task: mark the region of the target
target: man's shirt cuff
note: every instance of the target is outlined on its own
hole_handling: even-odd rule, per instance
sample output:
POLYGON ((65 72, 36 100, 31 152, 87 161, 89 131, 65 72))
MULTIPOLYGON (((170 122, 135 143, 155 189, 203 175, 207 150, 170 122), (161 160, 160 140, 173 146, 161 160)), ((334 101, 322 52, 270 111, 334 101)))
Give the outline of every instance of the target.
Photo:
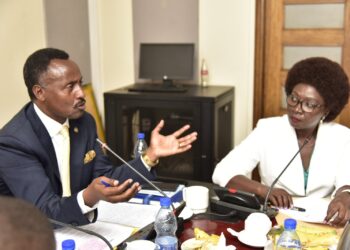
POLYGON ((83 190, 79 192, 77 196, 77 201, 80 208, 83 214, 86 214, 94 210, 98 207, 99 202, 98 202, 92 207, 90 207, 86 205, 85 204, 83 197, 83 191, 85 190, 83 190))

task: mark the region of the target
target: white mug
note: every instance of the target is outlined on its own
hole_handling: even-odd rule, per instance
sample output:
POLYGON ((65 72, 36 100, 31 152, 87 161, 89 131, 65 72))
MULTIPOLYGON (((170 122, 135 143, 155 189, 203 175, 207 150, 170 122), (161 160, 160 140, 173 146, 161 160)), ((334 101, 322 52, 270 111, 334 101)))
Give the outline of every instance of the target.
POLYGON ((206 212, 207 209, 209 204, 209 189, 203 186, 191 186, 189 187, 185 187, 183 190, 183 196, 185 203, 186 201, 186 206, 192 210, 194 214, 202 213, 206 212))

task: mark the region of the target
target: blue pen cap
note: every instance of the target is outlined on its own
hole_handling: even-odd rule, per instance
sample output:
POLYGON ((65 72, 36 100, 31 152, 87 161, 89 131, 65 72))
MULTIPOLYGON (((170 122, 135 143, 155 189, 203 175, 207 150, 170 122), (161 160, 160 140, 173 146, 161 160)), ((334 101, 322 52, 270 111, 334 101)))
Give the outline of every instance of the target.
POLYGON ((160 203, 161 207, 170 207, 171 203, 171 201, 169 197, 161 197, 160 199, 160 203))
POLYGON ((140 139, 144 139, 145 138, 145 134, 143 133, 138 133, 137 138, 140 139))
POLYGON ((62 250, 75 250, 75 241, 72 239, 69 239, 62 241, 62 250))
POLYGON ((284 228, 288 230, 294 230, 296 229, 296 225, 297 223, 295 219, 289 218, 287 219, 285 219, 284 224, 284 228))

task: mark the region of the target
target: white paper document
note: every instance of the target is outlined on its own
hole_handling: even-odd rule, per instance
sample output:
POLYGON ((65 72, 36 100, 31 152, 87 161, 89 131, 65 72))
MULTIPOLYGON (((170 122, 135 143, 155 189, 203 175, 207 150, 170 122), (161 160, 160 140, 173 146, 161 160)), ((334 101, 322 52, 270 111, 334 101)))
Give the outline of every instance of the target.
MULTIPOLYGON (((55 230, 56 246, 56 250, 62 250, 61 245, 63 240, 70 239, 74 239, 76 244, 76 249, 83 250, 92 250, 90 249, 99 250, 107 250, 109 249, 106 243, 102 240, 95 236, 69 228, 63 228, 55 230)), ((113 247, 118 245, 130 236, 134 229, 134 228, 121 225, 117 224, 107 223, 99 221, 95 221, 97 222, 80 227, 97 233, 101 235, 105 238, 110 242, 113 247)))
MULTIPOLYGON (((100 201, 98 208, 98 217, 96 222, 80 227, 102 235, 105 238, 110 242, 112 246, 116 246, 127 239, 135 229, 141 228, 153 222, 160 207, 160 205, 149 205, 130 203, 126 202, 113 204, 108 202, 100 201)), ((61 250, 61 244, 63 240, 70 239, 74 239, 78 250, 102 250, 109 249, 104 241, 95 236, 69 228, 62 228, 55 231, 56 243, 56 249, 61 250)))
POLYGON ((289 216, 297 220, 308 222, 317 223, 323 223, 326 216, 329 203, 329 199, 324 198, 304 197, 302 198, 293 198, 293 202, 294 206, 305 209, 305 211, 297 211, 289 209, 279 209, 279 213, 280 212, 289 216))
POLYGON ((118 224, 132 227, 137 228, 141 228, 153 222, 158 211, 161 205, 150 205, 138 204, 126 202, 113 204, 108 202, 100 201, 98 208, 98 220, 111 223, 118 223, 118 224))

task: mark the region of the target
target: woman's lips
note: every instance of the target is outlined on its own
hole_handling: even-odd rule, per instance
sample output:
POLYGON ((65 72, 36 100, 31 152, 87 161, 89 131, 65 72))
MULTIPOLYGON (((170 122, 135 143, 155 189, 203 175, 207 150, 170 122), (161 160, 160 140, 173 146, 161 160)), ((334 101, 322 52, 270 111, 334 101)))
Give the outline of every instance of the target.
POLYGON ((291 116, 290 119, 294 125, 295 124, 296 124, 300 122, 301 120, 293 116, 291 116))

